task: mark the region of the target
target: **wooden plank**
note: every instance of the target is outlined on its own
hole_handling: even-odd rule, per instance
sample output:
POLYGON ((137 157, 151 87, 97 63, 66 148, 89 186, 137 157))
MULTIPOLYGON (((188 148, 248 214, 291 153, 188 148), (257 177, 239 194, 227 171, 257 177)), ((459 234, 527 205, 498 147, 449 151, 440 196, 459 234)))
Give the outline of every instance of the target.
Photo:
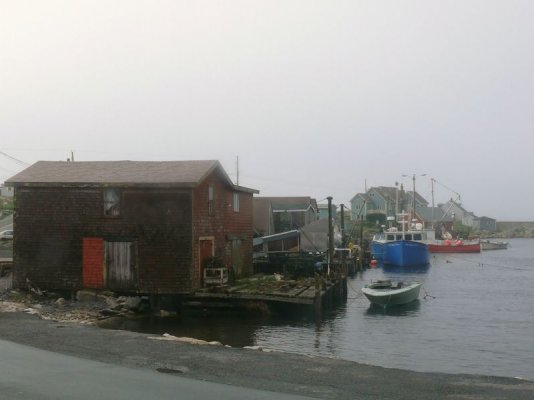
POLYGON ((285 297, 266 295, 258 295, 239 293, 228 294, 210 293, 206 293, 198 292, 194 294, 194 298, 201 298, 224 299, 237 299, 244 300, 263 301, 282 302, 288 303, 309 305, 313 305, 313 298, 290 297, 285 297))
POLYGON ((299 298, 307 298, 311 299, 315 298, 315 292, 316 294, 315 287, 314 287, 313 286, 306 289, 306 290, 300 293, 299 298))

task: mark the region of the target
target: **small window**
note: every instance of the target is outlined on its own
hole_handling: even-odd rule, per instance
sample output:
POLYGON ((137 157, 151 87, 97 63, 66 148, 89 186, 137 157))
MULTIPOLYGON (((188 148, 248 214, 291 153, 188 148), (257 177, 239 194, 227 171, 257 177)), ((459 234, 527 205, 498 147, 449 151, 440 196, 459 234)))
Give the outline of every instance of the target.
POLYGON ((233 193, 233 206, 234 212, 239 212, 240 210, 240 200, 239 193, 235 192, 237 193, 233 193))
POLYGON ((104 215, 109 216, 120 216, 120 191, 115 188, 108 188, 104 190, 104 215))
POLYGON ((391 241, 394 240, 395 240, 395 235, 387 235, 387 240, 391 241))
POLYGON ((406 240, 412 240, 412 234, 406 234, 405 237, 406 240))
POLYGON ((214 191, 213 186, 210 185, 208 189, 208 211, 209 215, 213 215, 214 213, 214 191))
POLYGON ((414 234, 414 240, 422 240, 422 234, 414 234))

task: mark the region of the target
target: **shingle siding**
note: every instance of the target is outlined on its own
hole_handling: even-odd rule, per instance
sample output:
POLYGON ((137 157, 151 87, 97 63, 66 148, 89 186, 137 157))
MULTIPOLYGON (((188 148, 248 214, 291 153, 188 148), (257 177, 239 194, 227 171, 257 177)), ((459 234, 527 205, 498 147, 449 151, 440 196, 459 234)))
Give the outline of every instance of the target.
POLYGON ((192 229, 191 192, 186 190, 136 189, 123 188, 122 192, 120 217, 103 216, 103 198, 102 189, 70 188, 18 188, 16 192, 15 218, 16 238, 14 245, 14 286, 26 288, 26 278, 37 287, 52 289, 76 289, 84 286, 82 270, 83 254, 82 248, 83 238, 101 238, 106 241, 136 241, 138 250, 138 286, 131 289, 142 292, 163 293, 189 292, 192 287, 192 260, 191 247, 192 229))

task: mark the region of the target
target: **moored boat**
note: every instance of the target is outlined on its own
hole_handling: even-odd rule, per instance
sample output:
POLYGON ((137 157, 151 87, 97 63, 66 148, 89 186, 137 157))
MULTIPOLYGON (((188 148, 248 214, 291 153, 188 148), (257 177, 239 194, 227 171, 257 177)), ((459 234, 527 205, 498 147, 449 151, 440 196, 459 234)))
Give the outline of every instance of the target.
POLYGON ((508 247, 508 242, 502 241, 484 240, 480 240, 481 250, 490 250, 507 249, 508 247))
POLYGON ((429 255, 427 245, 429 231, 423 229, 422 224, 418 223, 411 224, 410 229, 405 230, 405 226, 409 224, 405 219, 409 214, 402 213, 398 215, 399 219, 398 222, 402 227, 401 231, 394 227, 389 228, 387 231, 376 234, 373 238, 371 245, 371 252, 374 259, 381 260, 385 264, 403 267, 409 267, 425 265, 429 263, 429 255))
POLYGON ((481 249, 481 244, 479 240, 465 241, 459 240, 453 241, 448 239, 446 240, 437 241, 434 243, 428 243, 428 250, 432 253, 480 253, 481 249))
POLYGON ((384 307, 388 306, 401 305, 413 302, 418 298, 422 283, 419 282, 405 283, 401 281, 395 283, 389 280, 379 280, 366 285, 361 290, 362 292, 372 304, 376 304, 384 307))

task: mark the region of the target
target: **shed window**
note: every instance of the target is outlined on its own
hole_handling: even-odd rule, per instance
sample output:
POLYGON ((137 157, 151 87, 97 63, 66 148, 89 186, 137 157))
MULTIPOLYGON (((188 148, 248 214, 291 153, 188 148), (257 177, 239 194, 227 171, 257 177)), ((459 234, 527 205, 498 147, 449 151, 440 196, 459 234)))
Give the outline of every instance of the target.
POLYGON ((233 208, 234 212, 239 212, 240 210, 240 197, 238 192, 235 192, 233 195, 233 208))
POLYGON ((120 216, 120 193, 119 189, 113 188, 108 188, 104 190, 104 215, 109 216, 120 216))

